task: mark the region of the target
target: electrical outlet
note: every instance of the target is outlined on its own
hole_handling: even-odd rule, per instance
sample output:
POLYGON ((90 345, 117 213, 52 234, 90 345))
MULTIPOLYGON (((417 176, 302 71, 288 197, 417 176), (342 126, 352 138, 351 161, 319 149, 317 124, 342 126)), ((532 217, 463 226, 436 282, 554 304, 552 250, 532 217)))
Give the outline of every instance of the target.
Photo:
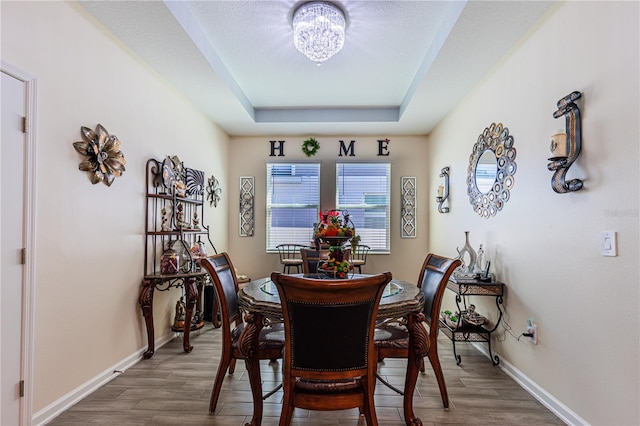
POLYGON ((537 345, 538 334, 537 325, 532 320, 528 320, 528 323, 526 333, 528 335, 529 341, 535 345, 537 345))

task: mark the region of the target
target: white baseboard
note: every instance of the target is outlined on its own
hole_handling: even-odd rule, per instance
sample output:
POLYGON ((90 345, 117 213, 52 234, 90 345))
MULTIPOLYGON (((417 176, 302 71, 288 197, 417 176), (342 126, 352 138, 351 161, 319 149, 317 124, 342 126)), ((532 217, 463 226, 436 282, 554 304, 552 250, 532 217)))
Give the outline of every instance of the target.
MULTIPOLYGON (((112 380, 127 369, 141 360, 146 348, 141 349, 94 377, 90 380, 68 393, 33 415, 31 423, 34 426, 40 426, 45 425, 66 410, 105 384, 112 380)), ((155 348, 158 349, 173 339, 172 334, 160 340, 156 341, 155 348)))
MULTIPOLYGON (((526 391, 564 422, 569 425, 576 426, 585 426, 589 424, 586 421, 558 400, 552 395, 507 361, 500 357, 500 362, 497 366, 500 368, 526 391)), ((489 358, 489 353, 484 344, 475 342, 472 346, 489 358)), ((493 352, 494 356, 498 354, 493 352)))

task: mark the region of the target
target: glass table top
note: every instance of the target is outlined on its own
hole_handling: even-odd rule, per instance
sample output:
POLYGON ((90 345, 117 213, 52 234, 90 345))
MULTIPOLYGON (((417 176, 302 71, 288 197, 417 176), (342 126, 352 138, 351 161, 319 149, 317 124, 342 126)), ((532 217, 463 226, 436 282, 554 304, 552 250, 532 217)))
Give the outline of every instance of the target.
MULTIPOLYGON (((394 296, 404 291, 403 287, 400 283, 396 282, 390 282, 385 288, 382 297, 383 298, 394 296)), ((278 292, 276 287, 274 283, 269 279, 263 283, 259 285, 260 291, 270 296, 278 296, 278 292)))

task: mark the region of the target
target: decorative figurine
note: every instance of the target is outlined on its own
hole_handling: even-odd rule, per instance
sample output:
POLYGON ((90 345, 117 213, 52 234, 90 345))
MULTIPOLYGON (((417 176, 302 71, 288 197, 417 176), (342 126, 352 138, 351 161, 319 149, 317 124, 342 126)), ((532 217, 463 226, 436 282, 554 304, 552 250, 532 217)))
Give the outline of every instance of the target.
POLYGON ((189 223, 184 221, 184 216, 183 207, 182 203, 178 203, 176 217, 176 225, 177 229, 189 229, 190 225, 189 223))
POLYGON ((482 267, 482 263, 484 252, 482 244, 480 244, 479 249, 477 253, 477 258, 474 271, 476 273, 482 273, 483 269, 482 267))
POLYGON ((174 329, 183 329, 184 325, 186 313, 186 306, 182 295, 176 303, 175 312, 175 316, 173 326, 174 329))
POLYGON ((166 232, 171 230, 170 226, 171 224, 171 208, 170 206, 166 206, 161 209, 162 214, 161 221, 162 219, 161 230, 166 232))
POLYGON ((197 211, 194 211, 192 223, 192 229, 196 230, 200 230, 201 229, 199 226, 199 220, 197 211))
POLYGON ((186 185, 181 181, 177 181, 175 184, 175 192, 178 197, 185 197, 186 195, 186 185))

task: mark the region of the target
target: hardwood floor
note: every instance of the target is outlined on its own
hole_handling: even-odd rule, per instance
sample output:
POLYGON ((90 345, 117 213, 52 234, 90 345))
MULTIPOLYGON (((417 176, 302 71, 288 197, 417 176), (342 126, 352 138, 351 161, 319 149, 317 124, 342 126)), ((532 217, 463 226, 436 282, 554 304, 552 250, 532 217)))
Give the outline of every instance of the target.
MULTIPOLYGON (((151 359, 141 361, 60 415, 48 424, 53 426, 78 425, 190 425, 241 426, 251 418, 252 398, 244 364, 238 361, 234 375, 225 377, 216 414, 208 415, 209 399, 220 353, 220 330, 207 325, 198 333, 192 333, 193 352, 189 354, 182 353, 182 342, 179 337, 159 349, 151 359)), ((443 409, 435 377, 427 360, 427 371, 419 376, 414 399, 414 409, 425 425, 564 425, 562 421, 549 411, 469 344, 457 344, 456 349, 463 359, 460 367, 455 364, 451 343, 442 333, 439 338, 439 351, 450 398, 450 410, 443 409)), ((365 425, 364 417, 359 417, 357 409, 331 412, 308 411, 295 409, 293 425, 365 425)), ((404 426, 401 397, 379 382, 376 388, 376 410, 380 426, 404 426)), ((379 365, 379 372, 391 383, 401 387, 404 382, 405 360, 387 360, 379 365)), ((281 390, 265 401, 262 426, 278 425, 282 394, 281 390)), ((270 364, 265 361, 261 365, 264 392, 275 387, 280 380, 280 361, 270 364)))

